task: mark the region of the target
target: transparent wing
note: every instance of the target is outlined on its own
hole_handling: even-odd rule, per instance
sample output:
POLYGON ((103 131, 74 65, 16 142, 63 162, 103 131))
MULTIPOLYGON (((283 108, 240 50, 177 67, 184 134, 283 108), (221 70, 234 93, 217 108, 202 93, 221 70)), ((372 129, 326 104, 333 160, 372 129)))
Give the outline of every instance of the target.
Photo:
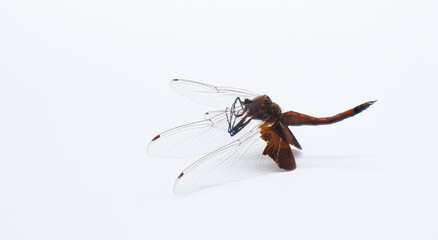
POLYGON ((213 111, 209 111, 204 114, 204 119, 208 119, 213 117, 214 116, 215 116, 224 112, 223 110, 217 110, 213 111))
POLYGON ((171 84, 175 91, 182 95, 187 97, 196 102, 214 107, 214 108, 223 110, 230 106, 235 100, 239 96, 243 102, 245 98, 252 99, 259 95, 245 90, 235 88, 215 86, 211 85, 188 80, 178 79, 173 79, 171 84))
POLYGON ((212 152, 195 162, 182 172, 175 182, 174 189, 174 194, 182 194, 192 192, 204 187, 232 181, 240 180, 265 173, 276 171, 280 171, 275 162, 268 156, 263 154, 263 150, 266 146, 266 142, 261 139, 260 128, 257 126, 236 140, 212 152))
POLYGON ((205 113, 205 120, 200 121, 180 126, 166 131, 156 136, 148 145, 148 155, 155 157, 191 157, 206 154, 238 138, 244 134, 244 131, 232 137, 228 132, 227 112, 231 110, 225 110, 221 111, 216 111, 205 113))

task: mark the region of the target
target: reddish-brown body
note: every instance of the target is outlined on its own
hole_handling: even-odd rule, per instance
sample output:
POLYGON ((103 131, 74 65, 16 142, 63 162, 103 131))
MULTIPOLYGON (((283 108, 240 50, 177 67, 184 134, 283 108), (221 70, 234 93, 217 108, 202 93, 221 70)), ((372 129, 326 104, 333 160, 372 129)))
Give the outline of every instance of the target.
POLYGON ((366 109, 376 101, 369 101, 346 111, 330 117, 319 118, 292 111, 282 113, 280 107, 275 103, 266 95, 262 95, 253 99, 253 100, 246 99, 244 105, 247 110, 247 115, 252 118, 261 120, 265 122, 260 127, 261 137, 267 144, 263 152, 263 154, 271 157, 277 164, 281 168, 287 170, 292 170, 296 168, 296 165, 293 154, 289 146, 292 145, 299 149, 302 149, 298 141, 287 126, 317 125, 332 124, 353 116, 361 112, 366 109))
POLYGON ((281 122, 286 125, 289 126, 313 125, 332 124, 353 116, 361 112, 370 106, 376 101, 369 101, 346 111, 330 117, 326 117, 320 118, 310 116, 296 112, 292 111, 287 112, 282 114, 281 118, 281 122))

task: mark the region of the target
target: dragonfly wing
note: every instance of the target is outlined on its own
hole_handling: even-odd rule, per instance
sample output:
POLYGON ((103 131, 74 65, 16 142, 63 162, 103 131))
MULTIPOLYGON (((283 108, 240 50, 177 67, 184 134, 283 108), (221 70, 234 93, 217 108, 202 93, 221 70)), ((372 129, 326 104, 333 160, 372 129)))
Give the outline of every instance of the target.
POLYGON ((176 158, 200 156, 208 153, 238 138, 243 135, 245 131, 232 137, 228 132, 228 125, 227 116, 230 110, 226 110, 224 111, 215 111, 206 113, 204 120, 187 124, 173 128, 157 135, 149 144, 147 150, 149 155, 155 157, 172 157, 176 158))
POLYGON ((209 111, 204 114, 204 119, 208 119, 220 114, 221 114, 225 111, 221 110, 215 110, 213 111, 209 111))
POLYGON ((233 140, 226 130, 228 125, 225 114, 219 114, 201 121, 191 123, 176 127, 159 134, 149 143, 147 151, 150 156, 157 157, 190 157, 202 155, 214 150, 218 147, 224 145, 233 140))
POLYGON ((243 179, 266 173, 280 170, 272 159, 262 151, 267 145, 265 141, 261 139, 260 128, 257 126, 238 139, 208 154, 197 161, 184 170, 177 179, 174 186, 174 194, 182 194, 192 192, 204 187, 243 179))
MULTIPOLYGON (((284 131, 279 124, 275 124, 268 127, 262 126, 261 137, 267 144, 263 152, 263 154, 271 157, 280 168, 290 171, 296 169, 296 163, 286 135, 284 131)), ((263 125, 267 125, 267 123, 263 123, 263 125)))
POLYGON ((284 126, 280 121, 279 125, 288 143, 293 146, 301 150, 302 150, 302 148, 295 136, 294 136, 292 132, 289 128, 290 127, 284 126))
POLYGON ((175 91, 182 95, 187 97, 196 102, 210 106, 222 110, 230 107, 237 97, 240 97, 243 102, 245 98, 252 99, 259 95, 245 90, 235 88, 215 86, 211 85, 188 80, 179 79, 175 79, 170 82, 175 91))

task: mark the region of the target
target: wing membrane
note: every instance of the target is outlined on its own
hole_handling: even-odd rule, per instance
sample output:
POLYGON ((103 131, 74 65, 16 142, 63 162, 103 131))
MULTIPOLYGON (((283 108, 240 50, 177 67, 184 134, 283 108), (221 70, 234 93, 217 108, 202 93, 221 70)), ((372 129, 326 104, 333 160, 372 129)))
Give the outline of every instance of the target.
POLYGON ((188 80, 178 79, 173 79, 171 84, 175 91, 182 95, 187 97, 196 102, 207 105, 222 110, 230 107, 237 97, 239 97, 243 100, 247 98, 252 99, 259 95, 242 89, 235 88, 216 86, 210 85, 188 80))
POLYGON ((155 157, 176 157, 174 158, 199 156, 210 152, 238 138, 243 135, 245 131, 232 137, 228 132, 228 125, 226 113, 230 110, 226 110, 222 111, 216 111, 205 113, 205 120, 191 123, 168 130, 156 136, 148 145, 148 155, 155 157))
POLYGON ((257 126, 238 139, 212 152, 198 160, 182 172, 175 182, 174 189, 174 194, 182 194, 192 192, 204 187, 239 180, 274 171, 279 171, 279 169, 274 161, 267 155, 259 151, 267 146, 266 142, 261 138, 260 128, 257 126))
MULTIPOLYGON (((263 154, 271 157, 277 164, 281 168, 287 170, 294 170, 296 167, 296 165, 293 154, 284 131, 281 127, 279 123, 269 126, 262 126, 261 135, 262 139, 268 143, 263 152, 263 154)), ((264 125, 269 125, 265 121, 264 125)))

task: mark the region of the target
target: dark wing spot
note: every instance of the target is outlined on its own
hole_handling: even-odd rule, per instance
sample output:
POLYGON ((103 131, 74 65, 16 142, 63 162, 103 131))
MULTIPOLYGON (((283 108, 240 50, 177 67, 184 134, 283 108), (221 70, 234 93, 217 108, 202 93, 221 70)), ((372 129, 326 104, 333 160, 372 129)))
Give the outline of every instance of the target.
POLYGON ((160 135, 158 135, 151 140, 154 141, 158 139, 159 137, 160 139, 160 135))
POLYGON ((179 79, 173 79, 173 81, 179 81, 179 79))
POLYGON ((184 172, 181 172, 181 173, 178 177, 179 180, 184 174, 184 172))

